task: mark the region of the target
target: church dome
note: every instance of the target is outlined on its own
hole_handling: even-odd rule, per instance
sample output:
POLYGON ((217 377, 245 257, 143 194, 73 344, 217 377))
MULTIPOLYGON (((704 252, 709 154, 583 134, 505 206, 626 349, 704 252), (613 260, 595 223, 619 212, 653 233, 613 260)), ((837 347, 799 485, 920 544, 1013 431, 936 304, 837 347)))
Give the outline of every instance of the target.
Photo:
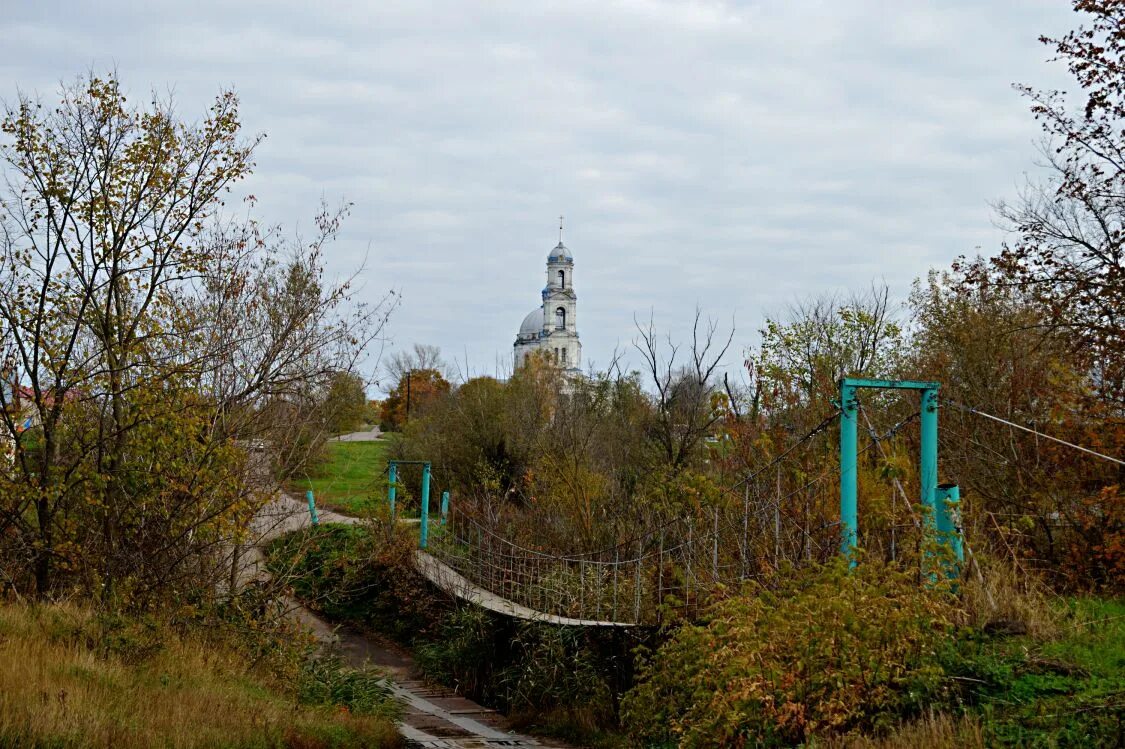
POLYGON ((551 251, 548 258, 548 263, 559 262, 573 262, 573 257, 571 252, 561 241, 551 251))
POLYGON ((537 337, 542 330, 544 325, 543 307, 538 307, 528 314, 523 321, 520 327, 519 338, 532 338, 537 337))

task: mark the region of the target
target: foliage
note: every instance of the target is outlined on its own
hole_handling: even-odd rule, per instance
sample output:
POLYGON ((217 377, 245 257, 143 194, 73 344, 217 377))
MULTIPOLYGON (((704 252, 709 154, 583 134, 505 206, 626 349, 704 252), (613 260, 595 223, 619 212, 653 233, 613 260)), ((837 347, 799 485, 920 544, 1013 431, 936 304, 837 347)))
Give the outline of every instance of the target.
POLYGON ((902 325, 891 316, 887 287, 873 287, 865 294, 857 294, 843 301, 829 295, 795 305, 784 318, 769 318, 760 332, 761 342, 756 350, 748 352, 747 365, 753 378, 752 419, 765 411, 815 407, 836 398, 839 379, 846 376, 887 377, 893 374, 898 363, 903 335, 902 325))
POLYGON ((503 702, 512 713, 525 716, 540 727, 585 744, 591 735, 596 736, 606 727, 616 723, 615 685, 613 674, 608 673, 612 661, 618 658, 611 643, 607 654, 599 652, 598 633, 589 633, 576 628, 552 626, 533 622, 520 622, 510 641, 509 665, 498 674, 496 679, 503 702))
POLYGON ((956 477, 969 499, 965 506, 966 526, 976 537, 993 543, 999 552, 1030 558, 1060 586, 1115 588, 1121 584, 1120 549, 1125 548, 1125 510, 1117 496, 1118 471, 1107 462, 964 412, 957 405, 971 406, 1111 455, 1125 452, 1125 423, 1085 395, 1085 355, 1074 352, 1070 338, 1046 324, 1047 316, 1032 296, 1017 287, 973 289, 966 281, 982 263, 978 261, 953 272, 931 273, 925 283, 917 283, 911 301, 916 322, 915 349, 910 366, 917 373, 937 373, 943 382, 942 394, 952 405, 942 416, 942 460, 944 472, 956 477))
POLYGON ((386 676, 379 672, 371 670, 364 671, 347 668, 338 657, 323 656, 304 660, 297 687, 297 698, 302 704, 344 707, 354 715, 376 715, 393 719, 397 714, 397 704, 387 684, 386 676))
POLYGON ((1018 238, 972 280, 985 287, 1016 285, 1039 303, 1050 325, 1067 333, 1089 362, 1089 387, 1120 410, 1125 404, 1125 268, 1122 217, 1125 204, 1125 162, 1121 157, 1125 128, 1125 4, 1119 0, 1073 0, 1074 10, 1088 23, 1058 39, 1040 37, 1065 64, 1078 89, 1079 103, 1061 91, 1041 91, 1028 86, 1020 86, 1045 134, 1043 154, 1049 174, 1044 184, 1031 184, 1015 204, 1001 204, 998 211, 1018 238))
POLYGON ((157 96, 145 106, 129 104, 116 77, 90 75, 62 88, 57 107, 21 95, 0 121, 0 161, 5 187, 0 196, 0 351, 15 388, 0 388, 0 439, 13 446, 11 461, 0 474, 0 579, 18 592, 32 591, 40 598, 74 594, 99 597, 105 606, 144 609, 189 597, 212 597, 233 566, 230 550, 245 539, 255 510, 277 489, 272 477, 297 473, 323 440, 322 407, 328 374, 349 371, 360 349, 394 306, 390 299, 344 312, 349 284, 327 285, 323 280, 323 247, 336 235, 344 212, 321 212, 312 241, 289 243, 250 218, 239 222, 223 217, 223 195, 250 173, 256 139, 242 137, 237 96, 225 90, 197 124, 179 120, 173 103, 157 96))
POLYGON ((791 745, 815 736, 884 728, 899 718, 916 712, 943 689, 943 672, 937 657, 940 645, 951 635, 951 607, 941 594, 920 589, 915 577, 869 560, 851 573, 843 562, 780 580, 776 590, 758 589, 716 603, 704 624, 683 626, 642 666, 637 685, 624 699, 623 720, 638 737, 655 742, 671 742, 684 747, 740 744, 791 745))
POLYGON ((427 678, 451 687, 460 693, 480 696, 486 700, 496 701, 494 675, 499 656, 497 649, 497 631, 499 623, 488 611, 472 606, 462 606, 456 608, 437 624, 432 637, 418 643, 415 653, 418 665, 427 678))
MULTIPOLYGON (((178 627, 153 620, 100 620, 88 610, 59 605, 35 606, 0 605, 0 743, 7 747, 121 748, 162 746, 183 748, 224 746, 269 749, 289 747, 351 748, 400 745, 389 704, 371 693, 364 716, 347 709, 347 695, 326 695, 315 703, 299 699, 290 682, 262 670, 235 644, 197 629, 184 633, 178 627)), ((335 664, 314 666, 327 676, 335 664)))
POLYGON ((1042 641, 1026 637, 999 639, 982 634, 960 639, 948 650, 943 659, 947 672, 963 686, 962 702, 980 717, 988 746, 1051 747, 1117 746, 1120 740, 1125 714, 1125 605, 1121 600, 1078 599, 1070 602, 1059 636, 1042 641))
POLYGON ((391 431, 401 429, 410 419, 422 414, 433 404, 450 391, 451 385, 437 369, 427 368, 405 372, 394 388, 389 392, 382 404, 381 425, 384 430, 391 431))
POLYGON ((323 401, 323 407, 327 414, 328 421, 325 428, 332 434, 340 434, 354 431, 364 424, 368 413, 368 403, 365 384, 362 378, 352 372, 334 372, 329 379, 328 390, 323 401))
POLYGON ((439 613, 450 609, 447 600, 432 590, 427 582, 414 571, 411 562, 416 542, 410 532, 396 533, 390 538, 370 527, 355 525, 323 524, 317 527, 289 534, 274 540, 267 549, 270 569, 291 581, 294 591, 306 605, 332 619, 350 621, 386 634, 408 645, 418 636, 432 631, 440 618, 439 613))

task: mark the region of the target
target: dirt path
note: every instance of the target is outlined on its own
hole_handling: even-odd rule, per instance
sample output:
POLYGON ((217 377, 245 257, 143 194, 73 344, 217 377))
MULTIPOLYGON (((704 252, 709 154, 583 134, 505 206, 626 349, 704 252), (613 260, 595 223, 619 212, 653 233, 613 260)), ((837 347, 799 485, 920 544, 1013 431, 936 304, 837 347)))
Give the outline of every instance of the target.
MULTIPOLYGON (((450 691, 423 682, 409 654, 389 643, 331 624, 296 601, 292 601, 292 615, 306 625, 325 646, 335 648, 349 665, 358 668, 378 667, 388 674, 392 691, 403 703, 405 709, 399 730, 412 746, 440 748, 503 747, 535 747, 567 749, 567 744, 532 738, 510 730, 503 716, 450 691)), ((256 517, 255 534, 261 544, 283 533, 310 526, 309 514, 306 503, 283 494, 256 517)), ((240 577, 245 581, 266 573, 263 556, 256 545, 247 549, 240 577)), ((357 523, 358 519, 327 510, 319 510, 320 522, 357 523)))

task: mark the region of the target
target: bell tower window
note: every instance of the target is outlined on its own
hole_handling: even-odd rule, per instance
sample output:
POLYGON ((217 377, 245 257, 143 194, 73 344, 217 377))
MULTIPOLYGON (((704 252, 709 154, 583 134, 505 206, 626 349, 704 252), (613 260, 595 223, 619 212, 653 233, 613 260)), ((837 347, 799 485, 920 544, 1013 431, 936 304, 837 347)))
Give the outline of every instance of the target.
POLYGON ((556 309, 556 329, 563 330, 566 328, 566 310, 563 306, 556 309))
POLYGON ((565 283, 565 271, 559 269, 558 274, 558 284, 560 288, 565 288, 566 284, 565 283))

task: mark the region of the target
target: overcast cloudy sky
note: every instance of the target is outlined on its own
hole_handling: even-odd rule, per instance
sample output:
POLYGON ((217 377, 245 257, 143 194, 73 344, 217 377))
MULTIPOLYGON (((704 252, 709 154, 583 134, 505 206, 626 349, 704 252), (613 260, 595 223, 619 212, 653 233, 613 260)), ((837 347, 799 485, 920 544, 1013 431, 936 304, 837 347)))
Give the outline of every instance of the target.
POLYGON ((1058 86, 1066 80, 1036 36, 1062 33, 1076 22, 1065 0, 710 2, 627 0, 428 2, 417 0, 159 2, 0 0, 0 96, 12 102, 18 89, 50 97, 59 82, 86 70, 116 68, 132 95, 174 88, 181 114, 195 119, 222 86, 238 89, 247 130, 269 134, 257 155, 258 170, 248 185, 266 220, 308 226, 321 197, 355 203, 343 240, 332 249, 331 270, 345 275, 367 257, 363 291, 373 297, 394 286, 404 299, 389 328, 394 347, 431 342, 483 374, 507 356, 523 316, 538 303, 546 255, 557 240, 557 216, 566 214, 566 242, 576 257, 577 322, 587 362, 604 363, 615 346, 633 339, 633 318, 655 310, 657 325, 681 334, 697 302, 714 317, 737 319, 739 348, 753 343, 762 317, 798 297, 859 287, 881 277, 901 299, 914 278, 965 253, 994 251, 1003 237, 991 220, 990 202, 1011 195, 1034 164, 1038 129, 1011 83, 1058 86))

